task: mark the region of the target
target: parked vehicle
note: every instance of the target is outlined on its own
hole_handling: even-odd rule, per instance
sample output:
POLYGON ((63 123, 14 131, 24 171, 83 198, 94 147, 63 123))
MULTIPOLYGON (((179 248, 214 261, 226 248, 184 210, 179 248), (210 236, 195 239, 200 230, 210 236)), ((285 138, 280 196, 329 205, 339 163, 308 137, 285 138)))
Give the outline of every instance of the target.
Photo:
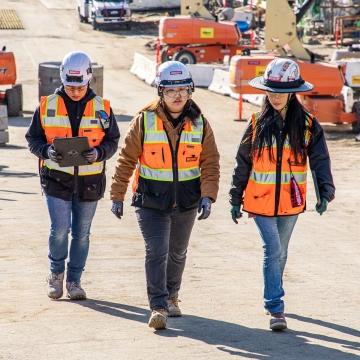
POLYGON ((92 24, 94 30, 100 29, 110 24, 120 24, 124 23, 127 29, 131 29, 131 10, 129 6, 132 0, 77 0, 77 7, 79 18, 81 22, 88 22, 92 24))

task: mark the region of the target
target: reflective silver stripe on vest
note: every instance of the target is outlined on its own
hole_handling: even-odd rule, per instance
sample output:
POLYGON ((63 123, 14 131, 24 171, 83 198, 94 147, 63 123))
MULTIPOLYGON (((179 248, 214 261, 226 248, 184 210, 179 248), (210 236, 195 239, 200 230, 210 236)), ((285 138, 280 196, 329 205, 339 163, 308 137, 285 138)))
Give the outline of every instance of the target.
MULTIPOLYGON (((46 114, 42 120, 43 125, 44 129, 47 127, 65 127, 71 129, 71 125, 68 116, 58 116, 57 112, 57 100, 59 95, 54 94, 47 97, 47 101, 46 114)), ((82 176, 98 174, 102 172, 104 168, 104 162, 97 162, 92 164, 80 166, 79 167, 78 175, 82 176)), ((83 117, 80 123, 79 130, 85 128, 102 128, 98 120, 93 117, 83 117), (95 125, 95 119, 97 122, 95 125)), ((49 158, 44 161, 45 166, 52 169, 64 172, 69 174, 74 175, 74 167, 61 167, 56 163, 50 160, 49 158)), ((93 100, 95 105, 94 108, 94 116, 96 111, 104 110, 104 103, 101 97, 96 96, 93 100)))
POLYGON ((156 143, 168 143, 168 140, 165 131, 163 130, 158 131, 156 128, 156 114, 153 112, 145 112, 144 115, 144 143, 149 143, 147 144, 156 143))
POLYGON ((47 97, 46 108, 46 112, 44 116, 42 118, 42 123, 44 130, 45 128, 54 127, 58 127, 71 128, 71 125, 69 121, 67 116, 58 116, 57 113, 57 103, 58 95, 54 94, 47 97))
POLYGON ((173 172, 171 168, 171 170, 167 170, 155 169, 147 167, 143 165, 141 165, 139 171, 140 169, 139 175, 144 178, 147 179, 155 180, 160 181, 168 181, 172 182, 173 180, 173 172))
POLYGON ((90 128, 99 127, 103 129, 105 129, 109 128, 110 124, 108 117, 110 115, 106 114, 108 119, 103 119, 100 114, 101 111, 105 112, 105 108, 104 101, 100 96, 95 96, 95 98, 93 98, 94 103, 93 112, 91 115, 82 117, 81 127, 84 128, 90 128))
POLYGON ((195 179, 199 177, 200 177, 201 173, 199 168, 192 168, 194 169, 179 170, 178 173, 178 177, 179 181, 186 181, 195 179))
MULTIPOLYGON (((253 170, 252 170, 250 175, 250 179, 256 183, 259 184, 267 184, 265 185, 272 184, 276 184, 276 172, 257 172, 253 170)), ((293 172, 293 175, 295 179, 298 184, 302 184, 306 183, 307 173, 299 172, 293 172)), ((291 173, 289 172, 282 172, 281 175, 281 182, 282 184, 286 184, 290 183, 291 173)))
MULTIPOLYGON (((87 165, 79 166, 78 176, 94 175, 102 172, 104 168, 104 162, 98 162, 90 165, 87 165)), ((61 167, 56 163, 50 160, 51 159, 46 159, 44 162, 45 166, 51 169, 64 172, 69 174, 74 175, 74 167, 61 167)))
MULTIPOLYGON (((164 143, 168 145, 169 143, 165 130, 157 130, 156 126, 157 124, 157 115, 153 112, 144 112, 144 144, 159 143, 164 143)), ((197 144, 201 144, 203 133, 203 120, 201 116, 192 123, 192 131, 182 131, 180 139, 180 143, 197 144)), ((140 164, 139 167, 139 176, 149 179, 160 181, 173 181, 173 173, 172 169, 153 169, 140 164)), ((178 169, 178 181, 186 181, 198 178, 201 175, 200 168, 196 167, 195 168, 185 169, 178 169)))

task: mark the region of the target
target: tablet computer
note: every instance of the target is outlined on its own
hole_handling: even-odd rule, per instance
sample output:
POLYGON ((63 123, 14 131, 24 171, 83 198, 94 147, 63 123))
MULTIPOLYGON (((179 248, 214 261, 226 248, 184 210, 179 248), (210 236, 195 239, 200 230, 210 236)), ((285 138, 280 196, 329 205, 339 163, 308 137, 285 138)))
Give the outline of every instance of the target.
POLYGON ((77 166, 84 165, 88 165, 89 163, 86 158, 82 156, 82 152, 90 149, 87 137, 73 137, 69 138, 54 138, 53 143, 54 147, 57 152, 62 155, 62 159, 59 163, 59 167, 77 166))

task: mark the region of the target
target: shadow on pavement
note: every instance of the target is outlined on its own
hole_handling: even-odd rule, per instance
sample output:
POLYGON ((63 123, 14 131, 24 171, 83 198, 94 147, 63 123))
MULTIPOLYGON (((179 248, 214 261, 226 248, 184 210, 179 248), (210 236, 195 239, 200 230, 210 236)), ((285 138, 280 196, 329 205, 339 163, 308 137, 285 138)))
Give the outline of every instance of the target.
POLYGON ((22 117, 12 117, 8 118, 8 124, 9 126, 18 127, 29 127, 32 117, 24 116, 22 117))
POLYGON ((16 150, 27 149, 27 147, 25 146, 21 146, 9 144, 3 144, 0 146, 0 150, 16 150))
POLYGON ((132 120, 133 116, 129 115, 115 115, 115 117, 118 123, 119 122, 130 122, 132 120))
POLYGON ((8 168, 8 166, 0 165, 0 177, 10 177, 25 178, 37 176, 39 175, 36 173, 29 172, 13 171, 9 171, 5 170, 4 172, 4 169, 8 168))
MULTIPOLYGON (((339 344, 348 349, 360 349, 360 343, 313 333, 289 330, 281 333, 276 333, 262 329, 250 328, 234 323, 190 315, 186 315, 180 318, 168 318, 168 329, 154 332, 159 336, 172 338, 177 337, 183 337, 201 341, 206 344, 213 345, 219 350, 234 355, 254 359, 270 359, 275 360, 284 359, 288 360, 293 359, 339 360, 343 359, 348 360, 356 358, 356 355, 348 353, 321 345, 310 343, 311 339, 324 341, 334 344, 339 344)), ((147 322, 150 312, 140 307, 93 299, 74 303, 109 315, 143 323, 147 322)), ((307 321, 352 335, 357 335, 357 330, 330 323, 324 322, 291 314, 289 317, 301 321, 307 321)))

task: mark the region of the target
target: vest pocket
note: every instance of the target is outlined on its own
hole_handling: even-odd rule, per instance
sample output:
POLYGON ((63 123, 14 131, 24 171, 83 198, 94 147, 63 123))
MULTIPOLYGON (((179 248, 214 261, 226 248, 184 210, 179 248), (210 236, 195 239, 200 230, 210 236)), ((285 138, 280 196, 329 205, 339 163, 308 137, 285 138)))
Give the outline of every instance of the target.
POLYGON ((79 185, 81 181, 83 183, 79 186, 80 190, 80 196, 81 200, 88 201, 97 201, 103 197, 106 185, 106 177, 102 174, 98 175, 92 175, 79 177, 79 185))
POLYGON ((40 169, 40 175, 41 185, 44 191, 47 195, 52 196, 66 200, 70 200, 71 197, 74 190, 73 176, 69 174, 59 171, 47 168, 45 166, 40 169))
POLYGON ((165 158, 164 151, 162 146, 154 145, 146 145, 146 147, 144 150, 144 157, 145 165, 151 168, 159 169, 160 168, 164 168, 165 158))
POLYGON ((139 207, 149 208, 163 211, 167 210, 171 207, 172 203, 171 188, 172 190, 172 183, 167 183, 145 179, 139 178, 139 182, 138 187, 136 191, 133 196, 132 205, 139 207))
POLYGON ((183 159, 182 164, 184 164, 186 166, 192 165, 196 166, 199 164, 199 160, 201 151, 201 148, 198 146, 190 145, 186 145, 186 147, 181 154, 183 159))
POLYGON ((177 196, 179 207, 185 209, 189 209, 197 207, 201 196, 200 185, 200 181, 198 177, 197 179, 186 181, 182 181, 178 183, 178 198, 177 196))

